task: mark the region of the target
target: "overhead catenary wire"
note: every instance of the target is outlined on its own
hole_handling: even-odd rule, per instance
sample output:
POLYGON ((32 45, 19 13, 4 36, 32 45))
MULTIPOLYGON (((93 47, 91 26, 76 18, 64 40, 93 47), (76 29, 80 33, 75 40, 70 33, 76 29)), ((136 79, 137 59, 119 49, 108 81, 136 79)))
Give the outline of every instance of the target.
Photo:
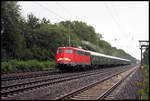
MULTIPOLYGON (((51 13, 52 13, 60 18, 64 20, 68 20, 64 18, 55 12, 51 10, 40 4, 36 3, 38 5, 41 7, 45 8, 46 9, 51 13)), ((68 43, 70 47, 70 23, 68 26, 68 43)))
POLYGON ((59 3, 56 3, 56 5, 57 5, 66 11, 66 13, 70 15, 71 19, 72 17, 72 15, 69 10, 64 7, 64 6, 59 3))
MULTIPOLYGON (((61 16, 57 13, 42 5, 43 4, 36 3, 36 4, 45 9, 49 12, 64 20, 68 20, 67 19, 61 16)), ((62 7, 64 6, 58 3, 56 3, 57 5, 66 11, 68 15, 72 15, 71 14, 65 7, 62 7)), ((70 47, 70 27, 71 27, 69 23, 68 28, 68 41, 70 47)), ((114 20, 119 27, 120 25, 119 24, 115 19, 113 15, 111 15, 114 20)), ((115 41, 119 40, 115 38, 115 41)))
POLYGON ((77 19, 81 21, 82 21, 80 18, 74 15, 73 17, 73 15, 68 9, 61 4, 60 3, 56 3, 58 6, 65 10, 67 14, 71 16, 70 18, 72 18, 70 20, 73 18, 77 19))
MULTIPOLYGON (((68 13, 71 17, 72 19, 72 15, 68 9, 67 9, 59 3, 56 3, 56 4, 67 12, 67 15, 68 13)), ((69 36, 68 42, 69 40, 69 47, 70 45, 70 38, 71 40, 70 35, 70 24, 68 25, 69 29, 68 27, 69 31, 69 35, 68 38, 69 36)), ((71 22, 71 19, 70 20, 71 22)))
MULTIPOLYGON (((118 15, 118 13, 114 7, 112 7, 113 11, 115 11, 115 14, 116 16, 115 17, 113 13, 112 10, 110 10, 110 8, 107 3, 104 3, 104 5, 108 12, 108 11, 114 22, 115 22, 116 25, 117 25, 118 29, 120 29, 120 30, 125 35, 125 37, 127 37, 127 35, 125 33, 124 29, 121 27, 120 23, 118 22, 120 20, 118 15), (116 18, 117 17, 117 19, 116 18), (118 19, 118 20, 117 20, 118 19)), ((116 40, 116 38, 114 40, 117 41, 118 39, 116 40)), ((125 47, 125 46, 122 46, 122 47, 125 47)), ((127 45, 126 47, 128 47, 127 45)), ((133 38, 132 39, 133 39, 133 38)), ((119 45, 120 46, 120 45, 119 45)))
MULTIPOLYGON (((108 4, 104 4, 107 9, 110 13, 110 14, 112 17, 114 21, 117 25, 121 32, 123 32, 125 37, 129 37, 128 36, 126 33, 128 33, 126 29, 124 28, 126 27, 121 27, 120 22, 119 16, 117 11, 116 8, 112 7, 114 6, 110 7, 113 9, 111 10, 110 11, 108 4), (112 12, 113 10, 115 14, 113 16, 113 12, 112 12), (115 19, 116 16, 117 19, 115 19)), ((129 33, 130 34, 128 35, 132 37, 129 39, 134 40, 133 36, 129 33)))
POLYGON ((60 16, 60 15, 53 11, 40 4, 39 3, 35 3, 41 7, 45 8, 47 10, 51 13, 52 13, 60 18, 64 20, 68 20, 64 18, 60 16))
MULTIPOLYGON (((122 28, 119 22, 118 23, 118 19, 117 21, 113 14, 112 9, 111 11, 108 5, 109 4, 104 3, 104 5, 107 10, 115 23, 120 30, 121 32, 125 33, 122 29, 122 28)), ((113 9, 114 9, 114 8, 113 7, 113 9)), ((118 17, 118 16, 117 15, 117 17, 118 17)))
MULTIPOLYGON (((120 25, 120 20, 119 15, 116 8, 112 6, 112 8, 119 23, 120 25)), ((129 38, 130 36, 131 40, 134 40, 133 36, 129 31, 129 38)), ((124 28, 126 27, 121 27, 122 31, 123 29, 124 34, 125 32, 128 33, 126 29, 124 28)), ((126 34, 125 35, 126 38, 128 35, 126 34)))
MULTIPOLYGON (((60 3, 56 3, 56 4, 67 12, 67 15, 68 13, 71 17, 72 19, 72 15, 68 9, 67 9, 62 5, 60 3)), ((68 38, 69 44, 70 47, 70 38, 71 40, 70 35, 70 24, 68 25, 69 33, 69 37, 68 35, 69 40, 68 38)), ((71 20, 71 19, 70 18, 70 20, 71 20)))

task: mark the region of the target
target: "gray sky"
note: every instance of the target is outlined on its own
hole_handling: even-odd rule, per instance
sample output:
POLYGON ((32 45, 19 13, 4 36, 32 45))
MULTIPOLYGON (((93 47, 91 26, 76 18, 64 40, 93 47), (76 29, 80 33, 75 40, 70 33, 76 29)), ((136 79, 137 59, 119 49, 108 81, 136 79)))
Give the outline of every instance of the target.
POLYGON ((28 13, 29 15, 31 12, 37 17, 41 19, 44 17, 47 19, 50 19, 51 23, 54 23, 66 20, 70 20, 73 21, 75 20, 82 21, 94 27, 96 32, 102 34, 104 40, 108 41, 114 48, 114 46, 120 49, 122 49, 134 57, 138 59, 140 59, 139 39, 140 40, 149 40, 149 9, 148 11, 149 6, 148 1, 131 1, 120 1, 122 2, 116 1, 98 2, 86 1, 82 2, 78 1, 71 1, 69 2, 65 1, 61 2, 55 1, 47 2, 49 1, 38 2, 32 1, 34 2, 28 1, 23 1, 18 3, 21 5, 22 13, 22 15, 26 18, 28 13))

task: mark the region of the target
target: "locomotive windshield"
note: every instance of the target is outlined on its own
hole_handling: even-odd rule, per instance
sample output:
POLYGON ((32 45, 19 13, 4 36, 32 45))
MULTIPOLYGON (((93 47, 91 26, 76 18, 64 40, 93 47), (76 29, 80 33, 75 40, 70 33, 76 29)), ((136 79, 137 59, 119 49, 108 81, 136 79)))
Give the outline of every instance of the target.
POLYGON ((72 53, 72 49, 66 49, 65 52, 68 53, 72 53))
POLYGON ((58 49, 58 53, 63 53, 63 49, 58 49))

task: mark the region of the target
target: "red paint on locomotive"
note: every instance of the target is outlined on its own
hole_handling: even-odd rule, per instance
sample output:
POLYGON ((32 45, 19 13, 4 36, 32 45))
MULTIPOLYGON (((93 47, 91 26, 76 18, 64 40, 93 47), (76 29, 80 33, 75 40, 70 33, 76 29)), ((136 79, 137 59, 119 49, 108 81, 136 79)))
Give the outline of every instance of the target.
POLYGON ((56 63, 73 63, 77 65, 80 64, 78 65, 90 64, 90 53, 85 50, 79 48, 69 47, 59 47, 57 48, 56 59, 56 63))

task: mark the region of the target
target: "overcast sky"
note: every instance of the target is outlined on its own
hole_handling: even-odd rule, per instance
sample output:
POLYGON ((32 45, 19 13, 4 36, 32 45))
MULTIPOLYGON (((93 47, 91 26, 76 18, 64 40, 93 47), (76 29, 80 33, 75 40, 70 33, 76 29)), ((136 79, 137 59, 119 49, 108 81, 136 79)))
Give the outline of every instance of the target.
POLYGON ((149 40, 149 9, 148 11, 149 6, 149 2, 143 1, 132 1, 134 2, 128 1, 120 1, 122 2, 116 1, 98 2, 86 1, 82 2, 78 1, 71 1, 69 2, 65 1, 61 2, 55 1, 47 2, 49 1, 42 2, 36 1, 38 2, 32 1, 34 2, 28 1, 21 1, 23 2, 19 2, 22 14, 26 19, 28 13, 29 15, 31 12, 37 17, 41 19, 44 17, 50 20, 52 24, 55 23, 62 21, 69 20, 73 21, 76 20, 84 22, 94 27, 96 32, 102 34, 104 40, 108 42, 114 47, 114 46, 118 48, 119 49, 123 49, 124 51, 128 53, 132 56, 138 59, 140 59, 139 39, 140 40, 149 40))

